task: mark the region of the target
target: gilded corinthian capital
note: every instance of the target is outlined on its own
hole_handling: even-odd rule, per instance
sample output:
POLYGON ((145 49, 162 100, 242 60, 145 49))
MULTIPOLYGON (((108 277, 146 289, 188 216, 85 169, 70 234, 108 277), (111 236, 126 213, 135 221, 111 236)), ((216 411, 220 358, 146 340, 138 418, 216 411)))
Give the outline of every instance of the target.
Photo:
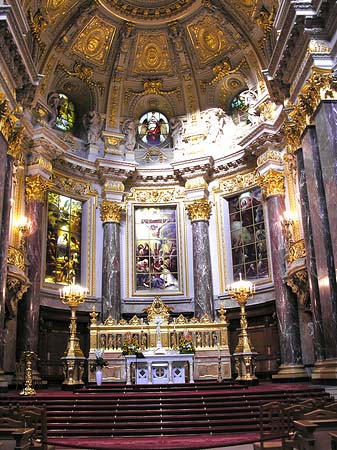
POLYGON ((211 202, 204 198, 202 198, 194 201, 185 205, 189 218, 192 222, 195 221, 199 221, 204 220, 208 221, 210 217, 211 213, 211 202))
POLYGON ((101 219, 103 223, 110 222, 120 223, 123 214, 125 210, 124 206, 116 202, 105 200, 103 200, 100 206, 100 209, 101 219))
POLYGON ((274 195, 285 195, 284 175, 283 173, 273 169, 271 169, 257 179, 258 183, 265 192, 267 198, 274 195))
POLYGON ((50 182, 41 176, 42 175, 37 174, 37 175, 26 177, 26 201, 37 201, 44 202, 45 198, 45 194, 50 187, 50 182))

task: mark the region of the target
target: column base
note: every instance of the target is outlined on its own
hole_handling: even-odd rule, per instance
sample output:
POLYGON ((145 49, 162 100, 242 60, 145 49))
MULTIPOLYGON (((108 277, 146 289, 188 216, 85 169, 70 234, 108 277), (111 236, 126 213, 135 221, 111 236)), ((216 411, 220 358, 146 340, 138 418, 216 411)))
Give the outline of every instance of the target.
POLYGON ((311 375, 312 383, 317 384, 330 384, 337 385, 337 359, 331 359, 322 361, 315 363, 314 368, 311 375))
POLYGON ((297 364, 292 365, 288 365, 282 364, 279 368, 279 370, 277 374, 272 375, 272 381, 280 382, 299 381, 309 381, 309 378, 307 373, 305 370, 304 365, 295 365, 297 364))

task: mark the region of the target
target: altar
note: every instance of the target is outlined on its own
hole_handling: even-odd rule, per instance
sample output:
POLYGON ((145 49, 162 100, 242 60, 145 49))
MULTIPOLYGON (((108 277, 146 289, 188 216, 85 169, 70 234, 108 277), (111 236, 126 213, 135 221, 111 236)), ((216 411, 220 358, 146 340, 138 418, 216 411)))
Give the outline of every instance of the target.
POLYGON ((186 381, 185 372, 187 367, 189 383, 194 383, 194 378, 193 374, 194 370, 194 354, 182 354, 175 352, 160 354, 155 354, 127 355, 125 356, 126 364, 126 384, 132 384, 132 374, 134 368, 134 384, 164 384, 185 383, 186 381))

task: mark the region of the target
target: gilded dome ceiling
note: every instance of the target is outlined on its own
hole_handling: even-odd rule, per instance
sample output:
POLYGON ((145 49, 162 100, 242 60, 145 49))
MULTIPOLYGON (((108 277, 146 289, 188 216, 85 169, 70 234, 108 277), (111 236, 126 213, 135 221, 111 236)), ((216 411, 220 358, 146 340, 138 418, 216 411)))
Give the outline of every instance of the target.
POLYGON ((26 11, 31 27, 35 32, 35 62, 43 79, 40 90, 46 101, 51 92, 62 92, 73 100, 82 115, 93 109, 106 116, 106 127, 117 131, 125 118, 139 116, 147 110, 158 109, 168 116, 192 115, 209 107, 220 107, 226 110, 234 96, 242 90, 253 88, 262 91, 267 89, 262 72, 266 67, 271 39, 271 23, 275 17, 276 0, 194 0, 147 0, 97 0, 91 1, 65 0, 26 1, 26 11))

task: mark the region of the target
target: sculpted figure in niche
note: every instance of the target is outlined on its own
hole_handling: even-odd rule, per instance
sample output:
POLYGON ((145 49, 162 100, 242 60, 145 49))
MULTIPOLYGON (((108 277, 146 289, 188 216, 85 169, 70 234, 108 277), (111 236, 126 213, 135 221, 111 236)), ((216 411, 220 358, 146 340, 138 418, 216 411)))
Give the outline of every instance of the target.
POLYGON ((89 111, 88 113, 84 115, 83 119, 83 123, 86 131, 87 133, 87 142, 89 145, 92 144, 97 144, 100 137, 100 134, 102 130, 102 120, 101 116, 98 112, 94 111, 89 111))
POLYGON ((55 126, 57 117, 59 113, 60 109, 65 102, 67 100, 63 97, 60 97, 59 93, 55 92, 54 92, 49 95, 48 100, 48 106, 50 107, 51 111, 49 122, 48 122, 51 127, 55 126))
POLYGON ((173 118, 175 117, 171 118, 169 122, 170 128, 173 147, 174 150, 177 149, 181 148, 182 142, 183 125, 181 120, 178 118, 173 118))
POLYGON ((123 123, 122 127, 122 131, 125 135, 125 147, 127 151, 133 151, 136 145, 136 136, 137 130, 136 123, 134 119, 128 119, 123 123))
POLYGON ((225 127, 227 124, 231 124, 231 118, 220 108, 213 108, 206 111, 205 121, 205 125, 207 134, 206 139, 208 143, 215 143, 219 141, 224 135, 225 127))

